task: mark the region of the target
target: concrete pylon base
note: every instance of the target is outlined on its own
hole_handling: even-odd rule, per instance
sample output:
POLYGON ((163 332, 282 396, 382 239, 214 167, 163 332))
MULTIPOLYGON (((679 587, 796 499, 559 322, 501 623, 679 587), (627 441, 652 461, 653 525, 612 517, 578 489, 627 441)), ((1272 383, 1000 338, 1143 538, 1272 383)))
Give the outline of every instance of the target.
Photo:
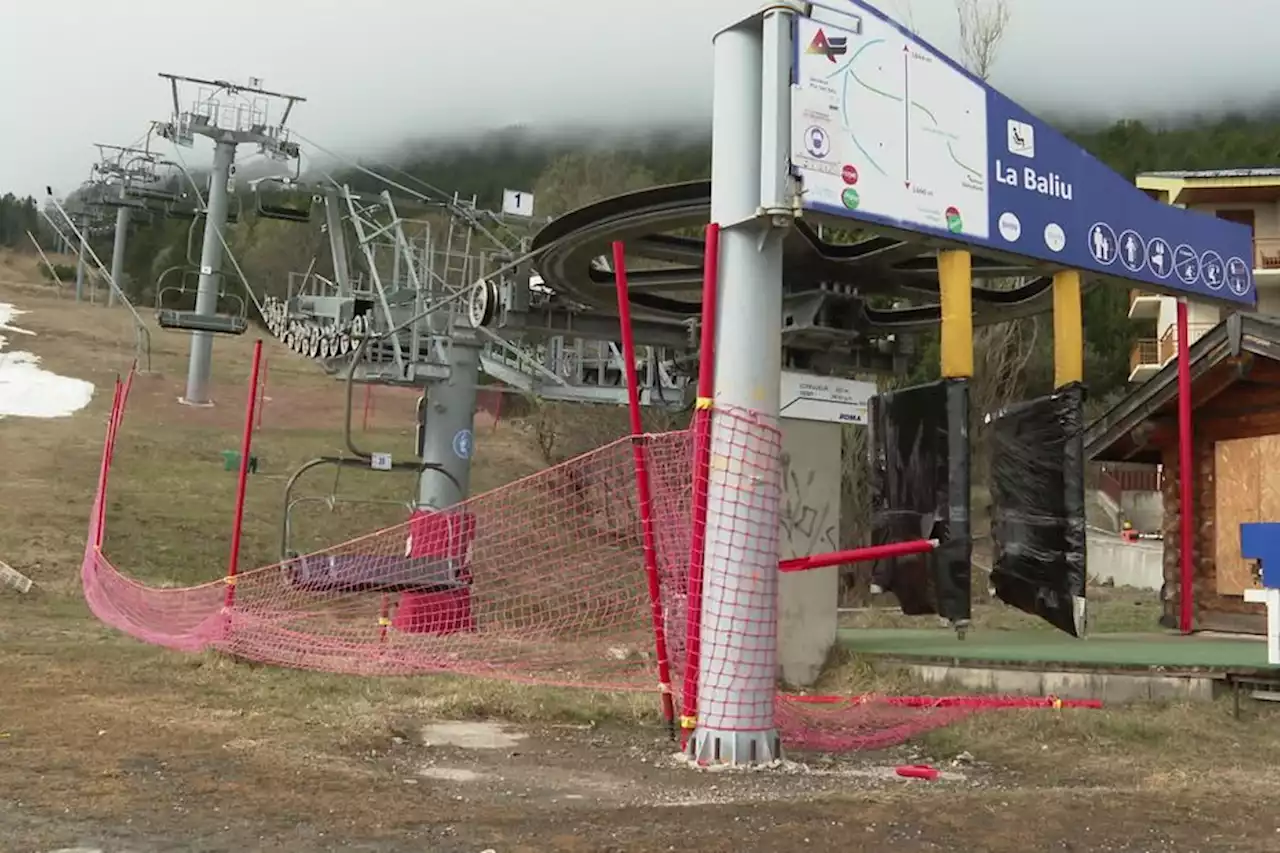
POLYGON ((698 727, 688 741, 686 752, 688 758, 700 766, 728 766, 747 767, 768 765, 783 758, 780 737, 775 729, 754 731, 721 730, 698 727))

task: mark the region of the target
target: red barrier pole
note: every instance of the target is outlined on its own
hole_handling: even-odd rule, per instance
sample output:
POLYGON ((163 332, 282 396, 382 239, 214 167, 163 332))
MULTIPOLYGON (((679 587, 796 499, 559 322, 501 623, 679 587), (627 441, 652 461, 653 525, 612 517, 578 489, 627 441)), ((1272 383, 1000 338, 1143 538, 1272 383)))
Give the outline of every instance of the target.
POLYGON ((258 396, 258 405, 256 423, 256 429, 260 431, 262 424, 263 412, 265 408, 265 392, 267 387, 268 361, 264 358, 262 364, 262 373, 258 396))
POLYGON ((1182 634, 1190 634, 1193 629, 1193 533, 1194 529, 1193 490, 1192 413, 1190 364, 1189 360, 1188 307, 1185 299, 1179 298, 1177 304, 1178 422, 1180 501, 1179 531, 1180 535, 1180 611, 1179 626, 1182 634))
POLYGON ((112 410, 109 421, 100 485, 102 497, 98 513, 98 531, 94 541, 100 548, 105 530, 106 487, 122 420, 136 370, 136 359, 124 383, 116 379, 112 410))
POLYGON ((115 438, 119 422, 119 415, 123 393, 123 386, 117 376, 114 390, 112 407, 107 428, 107 432, 101 461, 94 529, 94 546, 101 549, 104 533, 106 501, 106 487, 115 438))
POLYGON ((939 544, 938 540, 914 540, 905 542, 893 543, 795 558, 780 561, 778 569, 782 572, 792 572, 892 558, 929 552, 937 548, 939 544))
POLYGON ((102 462, 104 468, 110 464, 110 454, 119 423, 119 415, 123 390, 123 385, 117 375, 114 385, 112 405, 108 421, 105 442, 105 450, 102 462))
POLYGON ((131 369, 122 386, 117 378, 117 384, 120 385, 118 397, 113 406, 112 422, 110 428, 110 441, 107 466, 110 467, 113 456, 119 429, 122 422, 135 373, 136 363, 131 369))
POLYGON ((117 416, 117 422, 122 421, 123 416, 128 400, 131 391, 133 380, 136 374, 136 361, 126 378, 117 416))
POLYGON ((228 570, 225 580, 227 586, 224 603, 225 607, 230 608, 234 603, 235 582, 237 574, 242 531, 242 526, 255 416, 260 365, 262 353, 262 340, 255 341, 241 450, 231 545, 228 570))
POLYGON ((714 385, 714 351, 716 336, 718 257, 720 226, 711 222, 706 232, 700 339, 700 358, 694 426, 693 492, 688 581, 686 654, 681 715, 681 745, 683 750, 690 733, 696 726, 700 647, 701 607, 710 461, 710 434, 714 385))
POLYGON ((98 487, 98 501, 95 508, 94 525, 94 546, 100 548, 102 543, 105 514, 105 501, 106 487, 113 449, 114 437, 118 423, 118 413, 122 391, 121 384, 117 376, 114 387, 112 407, 108 422, 101 460, 98 487))
POLYGON ((111 414, 109 418, 107 434, 107 451, 105 464, 109 470, 113 456, 116 438, 121 420, 124 402, 125 386, 117 376, 115 384, 111 414))
POLYGON ((651 494, 646 461, 645 442, 640 405, 634 337, 631 319, 624 243, 616 241, 612 245, 623 358, 627 387, 632 447, 637 479, 637 490, 641 520, 644 560, 655 640, 662 709, 671 737, 675 740, 674 711, 669 662, 656 554, 655 536, 653 527, 651 494))

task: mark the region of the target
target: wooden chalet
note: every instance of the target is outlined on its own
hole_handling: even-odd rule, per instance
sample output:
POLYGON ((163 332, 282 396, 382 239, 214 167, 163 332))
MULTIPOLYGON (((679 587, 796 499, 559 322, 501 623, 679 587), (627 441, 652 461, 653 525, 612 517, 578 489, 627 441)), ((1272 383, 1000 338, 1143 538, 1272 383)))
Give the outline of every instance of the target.
MULTIPOLYGON (((1264 634, 1266 618, 1262 605, 1244 603, 1243 590, 1256 586, 1254 563, 1240 557, 1239 524, 1254 521, 1280 521, 1280 317, 1235 313, 1193 342, 1189 351, 1192 377, 1194 488, 1194 600, 1196 629, 1264 634)), ((1098 462, 1163 464, 1164 625, 1174 627, 1179 605, 1180 551, 1180 500, 1177 417, 1177 359, 1173 360, 1085 430, 1086 458, 1098 462)))

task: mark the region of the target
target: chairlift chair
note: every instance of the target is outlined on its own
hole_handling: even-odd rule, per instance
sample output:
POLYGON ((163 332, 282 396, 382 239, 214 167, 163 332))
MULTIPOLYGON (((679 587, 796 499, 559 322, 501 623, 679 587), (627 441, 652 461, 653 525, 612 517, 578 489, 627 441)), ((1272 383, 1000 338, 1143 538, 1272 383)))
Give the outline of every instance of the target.
POLYGON ((310 222, 316 198, 310 192, 298 188, 295 179, 263 178, 253 183, 253 190, 257 214, 262 218, 294 222, 310 222))
POLYGON ((208 314, 177 307, 187 293, 195 294, 199 287, 187 284, 193 274, 198 277, 198 271, 177 267, 172 267, 162 273, 157 282, 156 317, 159 326, 166 330, 232 335, 242 335, 248 330, 247 307, 244 299, 238 295, 229 293, 220 285, 217 299, 224 304, 230 303, 231 311, 208 314), (178 285, 162 286, 164 278, 171 273, 179 270, 183 273, 178 285))
POLYGON ((135 197, 163 202, 176 202, 181 200, 185 197, 185 193, 159 186, 143 184, 131 184, 126 190, 128 194, 135 197))
POLYGON ((138 197, 131 195, 123 197, 113 193, 106 193, 96 202, 99 206, 114 208, 119 208, 123 207, 135 210, 146 210, 146 204, 144 200, 138 197))
POLYGON ((162 205, 162 214, 168 218, 186 221, 193 221, 201 214, 196 204, 186 199, 182 199, 169 202, 162 205))

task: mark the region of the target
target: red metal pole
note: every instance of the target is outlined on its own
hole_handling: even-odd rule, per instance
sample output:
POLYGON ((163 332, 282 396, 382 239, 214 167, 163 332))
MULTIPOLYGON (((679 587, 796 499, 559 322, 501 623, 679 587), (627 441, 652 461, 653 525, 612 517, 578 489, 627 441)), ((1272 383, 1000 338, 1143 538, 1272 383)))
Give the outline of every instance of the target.
POLYGON ((1192 396, 1189 355, 1188 308, 1185 299, 1179 298, 1177 305, 1178 423, 1180 499, 1180 593, 1179 597, 1180 611, 1179 625, 1181 633, 1190 634, 1193 629, 1194 597, 1193 586, 1193 544, 1194 522, 1193 501, 1192 396))
POLYGON ((780 572, 792 572, 892 558, 928 552, 938 548, 938 540, 913 540, 904 542, 893 543, 814 555, 779 561, 780 572))
POLYGON ((975 696, 888 696, 876 694, 844 695, 809 695, 787 694, 784 699, 790 703, 806 705, 858 705, 872 703, 911 708, 936 708, 1013 709, 1036 709, 1040 708, 1071 709, 1099 709, 1103 707, 1102 701, 1094 699, 1061 699, 1053 696, 1037 697, 979 695, 975 696))
POLYGON ((109 470, 113 456, 116 439, 123 411, 126 385, 116 376, 112 408, 108 424, 106 465, 109 470))
POLYGON ((94 541, 95 548, 101 548, 104 534, 106 499, 106 488, 117 429, 119 424, 119 415, 123 393, 123 386, 117 376, 115 384, 112 407, 109 419, 100 468, 97 504, 95 510, 94 541))
POLYGON ((242 526, 255 418, 260 366, 262 354, 262 342, 260 338, 255 342, 247 402, 245 422, 242 440, 230 555, 227 575, 224 605, 228 608, 233 606, 239 554, 242 534, 242 526))
POLYGON ((256 429, 260 431, 262 424, 263 412, 265 408, 265 392, 267 387, 268 361, 264 358, 262 362, 262 373, 258 398, 258 404, 256 422, 256 429))
POLYGON ((714 385, 714 351, 716 336, 718 257, 720 226, 711 222, 706 232, 702 305, 699 370, 694 426, 693 488, 689 571, 688 575, 686 655, 682 701, 681 726, 681 747, 685 746, 690 733, 696 726, 700 648, 701 610, 710 459, 710 438, 714 385))
POLYGON ((627 387, 632 447, 636 473, 645 569, 651 606, 663 714, 673 740, 675 739, 674 712, 669 661, 663 612, 652 515, 652 501, 646 461, 645 442, 635 361, 636 355, 630 308, 624 244, 616 240, 612 245, 623 358, 627 387))
POLYGON ((119 395, 113 411, 113 422, 111 428, 110 449, 108 457, 108 468, 113 457, 119 430, 131 390, 137 362, 134 367, 133 366, 120 389, 119 395))
POLYGON ((122 419, 136 372, 137 361, 135 359, 131 366, 124 382, 122 394, 116 415, 117 423, 122 419))

